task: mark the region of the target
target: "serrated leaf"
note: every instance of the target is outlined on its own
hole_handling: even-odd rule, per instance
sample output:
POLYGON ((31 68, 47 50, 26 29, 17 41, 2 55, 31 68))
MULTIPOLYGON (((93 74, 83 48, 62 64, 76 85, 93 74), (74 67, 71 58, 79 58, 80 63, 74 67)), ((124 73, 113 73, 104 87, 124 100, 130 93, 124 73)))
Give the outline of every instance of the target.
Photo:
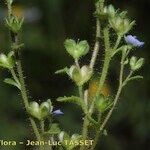
POLYGON ((10 78, 7 78, 3 81, 6 83, 14 86, 18 88, 19 89, 21 89, 20 84, 15 81, 14 80, 10 78))
POLYGON ((57 101, 62 102, 69 102, 74 103, 82 107, 83 110, 86 114, 87 111, 86 107, 84 103, 83 99, 79 98, 81 97, 72 96, 70 97, 61 97, 57 98, 57 101))

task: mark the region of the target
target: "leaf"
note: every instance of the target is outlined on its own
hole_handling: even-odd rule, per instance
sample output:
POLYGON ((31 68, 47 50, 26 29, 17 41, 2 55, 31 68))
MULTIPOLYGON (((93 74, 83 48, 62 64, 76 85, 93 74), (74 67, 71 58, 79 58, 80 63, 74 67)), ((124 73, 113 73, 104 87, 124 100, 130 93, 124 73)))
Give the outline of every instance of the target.
POLYGON ((78 43, 78 51, 82 52, 82 56, 86 55, 89 51, 89 45, 87 41, 85 40, 81 41, 78 43))
POLYGON ((28 112, 31 116, 40 120, 41 120, 41 115, 40 108, 38 103, 34 101, 33 101, 29 103, 28 112))
POLYGON ((91 117, 92 116, 87 115, 88 120, 95 126, 97 127, 98 123, 97 121, 94 121, 96 120, 91 117))
POLYGON ((143 79, 143 76, 138 75, 136 76, 130 77, 128 80, 123 83, 123 87, 124 86, 129 82, 135 80, 143 79))
POLYGON ((70 55, 75 59, 78 59, 83 56, 87 54, 89 50, 89 46, 88 42, 84 40, 76 43, 74 40, 70 39, 66 39, 64 44, 65 48, 70 55))
POLYGON ((108 135, 107 130, 103 130, 103 135, 106 136, 108 135))
POLYGON ((53 123, 50 128, 50 130, 46 133, 53 134, 59 134, 61 131, 58 124, 57 123, 53 123))
POLYGON ((56 71, 55 74, 67 73, 68 69, 67 67, 64 68, 56 71))
POLYGON ((143 79, 143 76, 138 75, 136 76, 130 77, 127 81, 127 82, 135 80, 143 79))
POLYGON ((66 97, 61 97, 57 98, 57 101, 62 102, 69 102, 74 103, 82 107, 83 110, 86 114, 87 110, 86 105, 84 103, 83 99, 82 99, 79 97, 74 96, 68 97, 64 96, 66 97))
POLYGON ((14 80, 10 78, 7 78, 3 81, 6 83, 14 86, 18 88, 19 89, 21 89, 20 84, 15 81, 14 80))
MULTIPOLYGON (((65 140, 70 141, 70 137, 65 131, 61 131, 58 136, 59 141, 61 141, 62 143, 63 146, 63 142, 65 140)), ((66 145, 67 144, 64 145, 65 147, 66 145)))

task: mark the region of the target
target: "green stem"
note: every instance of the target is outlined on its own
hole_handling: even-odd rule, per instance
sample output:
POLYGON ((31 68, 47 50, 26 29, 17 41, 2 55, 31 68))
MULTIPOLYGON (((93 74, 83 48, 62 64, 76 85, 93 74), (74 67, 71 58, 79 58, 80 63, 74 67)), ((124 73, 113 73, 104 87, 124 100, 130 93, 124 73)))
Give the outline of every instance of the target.
POLYGON ((100 23, 99 18, 97 18, 96 23, 96 41, 94 47, 93 53, 91 58, 90 65, 89 65, 92 70, 93 70, 97 57, 100 45, 99 47, 100 43, 100 40, 99 42, 100 36, 100 23))
POLYGON ((80 67, 78 59, 75 59, 75 63, 78 68, 79 70, 80 68, 80 67))
POLYGON ((12 14, 12 7, 8 1, 7 3, 8 12, 8 16, 9 20, 12 14))
POLYGON ((114 102, 112 107, 108 113, 102 124, 96 134, 93 145, 92 144, 91 150, 94 150, 99 139, 101 131, 103 131, 104 128, 112 114, 114 109, 115 108, 117 103, 119 99, 119 97, 121 93, 123 86, 122 87, 123 83, 123 78, 124 64, 124 60, 125 58, 122 54, 121 65, 119 79, 119 85, 116 96, 115 97, 114 102))
POLYGON ((17 62, 17 69, 18 73, 21 86, 21 92, 24 103, 26 110, 28 110, 28 108, 29 104, 26 90, 25 86, 23 73, 22 70, 21 62, 19 59, 17 62))
POLYGON ((79 94, 80 98, 81 98, 85 97, 83 95, 83 86, 78 86, 79 94))
POLYGON ((97 91, 96 95, 97 94, 98 94, 102 88, 106 79, 108 71, 109 65, 111 59, 110 50, 109 35, 109 31, 107 27, 104 29, 104 36, 105 50, 105 54, 104 63, 100 79, 97 91))
POLYGON ((40 122, 41 126, 41 132, 43 135, 44 131, 44 121, 43 120, 40 122))
POLYGON ((33 129, 38 141, 42 140, 41 139, 41 137, 39 133, 38 129, 34 120, 30 117, 29 118, 29 119, 31 123, 33 129))
MULTIPOLYGON (((26 111, 28 112, 29 102, 26 89, 24 79, 21 63, 19 51, 19 49, 15 51, 13 52, 15 52, 15 56, 17 56, 17 63, 16 63, 18 75, 19 76, 19 80, 18 82, 18 78, 14 70, 15 69, 12 69, 10 70, 12 75, 14 79, 17 83, 19 82, 21 87, 20 91, 21 91, 22 98, 25 106, 26 111)), ((33 120, 30 116, 29 119, 31 123, 33 129, 37 139, 38 140, 40 141, 41 139, 40 132, 39 134, 38 128, 34 120, 34 118, 33 120)), ((17 44, 18 42, 18 35, 10 31, 12 44, 17 44)), ((10 3, 8 2, 7 1, 8 13, 8 17, 10 20, 12 13, 12 7, 10 3)), ((40 146, 41 150, 43 149, 40 146)))
POLYGON ((16 82, 17 83, 19 83, 19 80, 14 70, 15 69, 11 69, 10 71, 12 75, 12 76, 16 82))
MULTIPOLYGON (((109 36, 109 32, 108 28, 105 28, 103 32, 104 32, 104 36, 105 50, 105 55, 103 67, 99 83, 97 91, 96 95, 97 93, 98 95, 101 90, 103 86, 107 76, 109 66, 111 58, 110 55, 111 57, 110 53, 110 49, 109 36)), ((99 137, 99 130, 96 131, 96 137, 95 135, 93 146, 92 144, 91 150, 95 150, 94 149, 98 141, 99 137)), ((99 114, 98 117, 98 119, 100 119, 100 115, 102 114, 99 114)))
MULTIPOLYGON (((82 133, 83 140, 86 140, 88 136, 88 128, 89 122, 87 117, 87 113, 84 118, 83 124, 82 133)), ((84 99, 85 98, 83 94, 83 87, 81 86, 79 86, 79 93, 80 97, 84 99)), ((84 144, 83 146, 80 147, 80 150, 84 150, 85 148, 84 144)), ((86 103, 86 100, 84 101, 86 106, 88 107, 86 103)))
POLYGON ((118 47, 120 43, 122 37, 120 36, 119 35, 116 41, 116 43, 113 49, 114 52, 118 47))
MULTIPOLYGON (((109 37, 109 29, 106 27, 103 32, 104 32, 104 36, 105 50, 105 56, 104 63, 102 71, 101 76, 99 83, 99 84, 97 91, 97 95, 100 92, 105 82, 107 75, 109 67, 109 66, 111 59, 111 53, 112 53, 110 48, 109 37)), ((100 134, 100 133, 105 125, 105 122, 107 122, 107 119, 109 119, 109 117, 110 117, 113 110, 109 110, 111 111, 109 112, 107 117, 106 116, 106 120, 104 122, 96 132, 96 137, 95 135, 93 146, 92 144, 91 150, 95 150, 93 149, 95 148, 99 138, 100 134)), ((121 37, 119 35, 116 42, 116 43, 113 49, 113 51, 115 51, 119 45, 120 41, 121 41, 121 37)), ((114 103, 116 105, 118 99, 121 92, 120 86, 116 96, 114 103)), ((122 64, 121 68, 120 77, 121 80, 119 81, 122 81, 123 67, 122 69, 123 65, 122 64)), ((99 116, 101 115, 100 113, 99 116)), ((123 59, 122 60, 123 62, 123 59)))
MULTIPOLYGON (((82 138, 84 141, 87 140, 88 136, 88 129, 89 123, 87 115, 84 117, 83 129, 82 132, 82 138)), ((85 150, 85 145, 84 145, 80 147, 80 150, 85 150)))
MULTIPOLYGON (((24 78, 22 70, 22 68, 20 58, 17 62, 17 69, 20 82, 21 86, 21 93, 24 104, 27 112, 28 112, 29 103, 27 94, 25 85, 24 78)), ((41 138, 40 134, 38 130, 38 128, 34 120, 30 117, 29 118, 31 122, 31 124, 37 139, 40 140, 41 138)))

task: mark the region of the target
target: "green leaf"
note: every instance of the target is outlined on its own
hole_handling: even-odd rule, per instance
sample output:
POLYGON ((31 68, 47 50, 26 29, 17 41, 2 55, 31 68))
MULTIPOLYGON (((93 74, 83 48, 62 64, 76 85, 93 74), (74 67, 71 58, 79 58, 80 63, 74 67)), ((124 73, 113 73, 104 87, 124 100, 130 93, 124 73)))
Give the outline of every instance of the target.
POLYGON ((82 56, 86 55, 89 51, 89 45, 87 41, 86 40, 82 40, 84 41, 81 41, 77 44, 78 50, 79 51, 81 52, 81 56, 82 56))
POLYGON ((140 58, 136 63, 135 68, 137 70, 141 68, 143 66, 144 62, 144 58, 140 58))
POLYGON ((40 106, 40 112, 41 118, 46 118, 44 117, 48 116, 50 108, 51 107, 48 102, 43 102, 40 106))
POLYGON ((95 97, 95 106, 99 112, 103 113, 104 112, 109 109, 112 105, 112 103, 110 97, 105 97, 105 96, 101 94, 95 97))
POLYGON ((18 33, 20 30, 24 21, 24 18, 20 18, 16 16, 11 15, 11 17, 5 19, 6 23, 6 26, 14 33, 18 33))
POLYGON ((87 115, 88 120, 95 126, 97 127, 98 123, 97 121, 94 121, 96 120, 91 117, 92 116, 87 115))
POLYGON ((14 86, 18 88, 18 89, 22 89, 21 88, 19 81, 18 82, 18 83, 12 79, 11 78, 7 78, 3 81, 6 83, 14 86))
POLYGON ((133 77, 132 77, 129 79, 130 81, 133 80, 143 79, 143 76, 138 75, 133 77))
POLYGON ((56 71, 55 74, 67 73, 68 72, 68 68, 66 67, 62 69, 56 71))
POLYGON ((106 129, 104 130, 103 131, 103 135, 107 136, 108 134, 106 129))
POLYGON ((28 108, 28 112, 34 117, 40 120, 42 119, 41 116, 40 107, 38 103, 34 101, 32 103, 31 101, 28 108))
MULTIPOLYGON (((71 142, 73 142, 78 141, 78 142, 82 139, 82 135, 77 134, 73 134, 71 137, 71 142)), ((74 144, 70 144, 69 146, 69 150, 73 150, 74 148, 78 146, 79 145, 74 144)))
POLYGON ((89 50, 89 46, 87 41, 83 40, 85 41, 81 41, 78 43, 77 41, 77 44, 74 40, 70 39, 66 39, 64 43, 65 48, 68 53, 75 59, 78 59, 83 56, 87 54, 89 50))
POLYGON ((57 123, 53 123, 50 127, 50 129, 47 133, 46 131, 45 134, 49 134, 54 135, 55 134, 59 134, 61 131, 58 124, 57 123))
POLYGON ((57 101, 62 102, 69 102, 74 103, 82 107, 83 110, 86 114, 87 110, 86 105, 84 103, 83 99, 82 99, 79 97, 74 96, 68 97, 64 96, 66 97, 61 97, 57 98, 57 101))
MULTIPOLYGON (((70 137, 65 131, 61 131, 58 136, 60 142, 61 140, 62 143, 62 145, 64 140, 70 141, 70 137)), ((64 145, 65 147, 66 145, 67 144, 64 145)))
POLYGON ((14 50, 18 50, 24 47, 24 43, 18 44, 15 43, 10 47, 14 50))
POLYGON ((45 102, 41 103, 41 105, 40 105, 36 102, 34 101, 29 103, 28 111, 29 113, 30 114, 34 117, 40 120, 42 120, 46 119, 46 117, 50 116, 51 110, 52 112, 53 107, 51 103, 51 100, 49 99, 45 102))
POLYGON ((141 68, 144 63, 144 58, 137 59, 137 57, 133 56, 132 56, 130 60, 130 62, 131 70, 135 71, 141 68))

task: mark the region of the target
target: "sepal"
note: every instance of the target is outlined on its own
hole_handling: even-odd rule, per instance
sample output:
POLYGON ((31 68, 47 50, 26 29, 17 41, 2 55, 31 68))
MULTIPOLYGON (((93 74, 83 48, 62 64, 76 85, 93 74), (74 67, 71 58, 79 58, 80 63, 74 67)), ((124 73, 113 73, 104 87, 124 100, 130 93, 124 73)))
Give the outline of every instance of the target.
POLYGON ((95 98, 95 106, 99 112, 103 113, 104 112, 109 108, 111 107, 112 103, 109 97, 105 97, 104 95, 100 94, 101 95, 97 95, 95 98))
POLYGON ((85 55, 89 52, 89 43, 88 45, 87 41, 84 40, 84 41, 77 42, 77 44, 74 40, 70 39, 67 39, 64 44, 66 50, 73 58, 78 60, 79 58, 85 55))
POLYGON ((6 25, 10 30, 11 31, 16 34, 19 32, 22 26, 24 19, 25 18, 19 18, 15 16, 12 15, 10 18, 6 18, 5 21, 6 21, 6 25))
POLYGON ((11 53, 8 53, 8 55, 2 54, 4 53, 0 54, 0 67, 7 68, 8 69, 12 69, 15 63, 13 57, 14 53, 13 52, 9 52, 11 53))
POLYGON ((45 118, 49 116, 53 109, 53 107, 51 103, 51 100, 50 99, 45 102, 41 103, 41 104, 40 106, 37 102, 33 101, 35 102, 30 102, 28 109, 28 111, 31 115, 32 116, 40 120, 44 120, 45 118))
POLYGON ((133 56, 132 56, 130 60, 130 66, 132 71, 135 71, 139 69, 143 66, 144 62, 144 58, 137 59, 137 57, 133 56))

